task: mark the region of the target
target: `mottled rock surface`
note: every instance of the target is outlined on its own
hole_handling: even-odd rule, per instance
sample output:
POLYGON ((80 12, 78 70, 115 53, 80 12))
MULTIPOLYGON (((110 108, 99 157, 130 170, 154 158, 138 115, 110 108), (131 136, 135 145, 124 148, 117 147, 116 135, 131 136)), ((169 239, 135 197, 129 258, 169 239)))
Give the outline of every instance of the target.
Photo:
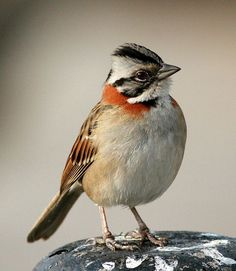
MULTIPOLYGON (((220 270, 225 271, 236 270, 236 238, 232 238, 220 235, 210 233, 188 232, 155 232, 156 235, 169 238, 169 242, 167 246, 163 248, 156 247, 145 241, 140 250, 131 252, 125 251, 111 251, 103 245, 93 245, 91 240, 84 240, 73 242, 55 250, 46 257, 41 260, 34 269, 34 271, 44 271, 48 270, 53 271, 76 271, 85 270, 94 271, 129 270, 162 271, 193 270, 197 271, 212 270, 220 270)), ((121 235, 115 238, 118 240, 128 241, 121 235)), ((127 242, 135 242, 132 239, 127 242)))

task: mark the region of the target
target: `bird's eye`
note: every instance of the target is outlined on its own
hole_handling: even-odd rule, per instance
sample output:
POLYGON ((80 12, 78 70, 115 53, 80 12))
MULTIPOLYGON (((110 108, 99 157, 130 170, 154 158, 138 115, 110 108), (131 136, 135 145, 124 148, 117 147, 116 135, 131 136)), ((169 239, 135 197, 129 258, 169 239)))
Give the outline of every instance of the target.
POLYGON ((135 76, 135 80, 140 82, 144 82, 148 81, 150 77, 148 72, 146 71, 140 70, 136 72, 135 76))

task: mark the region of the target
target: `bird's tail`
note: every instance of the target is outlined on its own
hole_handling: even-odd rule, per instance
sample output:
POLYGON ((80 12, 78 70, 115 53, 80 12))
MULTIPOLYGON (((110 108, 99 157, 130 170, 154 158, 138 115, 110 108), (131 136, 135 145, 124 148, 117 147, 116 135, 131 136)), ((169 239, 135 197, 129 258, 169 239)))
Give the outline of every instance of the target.
POLYGON ((70 189, 64 192, 57 194, 52 200, 49 205, 44 211, 37 221, 28 235, 27 240, 29 242, 33 242, 41 238, 43 239, 47 239, 55 232, 62 222, 71 208, 75 202, 83 192, 83 187, 76 182, 70 187, 70 189))

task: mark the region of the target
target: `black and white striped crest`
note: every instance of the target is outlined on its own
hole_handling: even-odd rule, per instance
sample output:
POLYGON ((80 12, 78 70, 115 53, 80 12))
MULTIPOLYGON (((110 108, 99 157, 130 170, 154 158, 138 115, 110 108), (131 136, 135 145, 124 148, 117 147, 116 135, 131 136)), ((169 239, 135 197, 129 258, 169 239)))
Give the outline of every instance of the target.
POLYGON ((134 59, 141 62, 146 63, 150 63, 157 64, 159 65, 163 63, 163 60, 154 52, 150 50, 143 46, 135 44, 136 43, 127 43, 119 47, 114 51, 112 55, 114 56, 118 56, 123 57, 134 59))

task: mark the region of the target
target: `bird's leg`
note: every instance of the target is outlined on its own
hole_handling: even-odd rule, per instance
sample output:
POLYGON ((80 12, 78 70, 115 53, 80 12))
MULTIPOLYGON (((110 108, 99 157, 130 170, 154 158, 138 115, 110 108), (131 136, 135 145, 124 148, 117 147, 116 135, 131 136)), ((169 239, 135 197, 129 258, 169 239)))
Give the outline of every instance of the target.
POLYGON ((167 243, 167 239, 165 238, 157 238, 152 234, 151 234, 149 229, 138 213, 135 207, 131 207, 133 208, 130 208, 135 217, 136 221, 137 220, 139 227, 139 231, 140 237, 143 241, 146 238, 152 243, 154 244, 162 247, 166 245, 167 243))
POLYGON ((103 235, 103 239, 105 243, 108 248, 114 251, 117 249, 122 250, 132 250, 138 246, 133 245, 129 245, 121 244, 117 243, 114 237, 110 231, 108 225, 107 221, 104 207, 99 206, 99 210, 102 224, 103 235))

